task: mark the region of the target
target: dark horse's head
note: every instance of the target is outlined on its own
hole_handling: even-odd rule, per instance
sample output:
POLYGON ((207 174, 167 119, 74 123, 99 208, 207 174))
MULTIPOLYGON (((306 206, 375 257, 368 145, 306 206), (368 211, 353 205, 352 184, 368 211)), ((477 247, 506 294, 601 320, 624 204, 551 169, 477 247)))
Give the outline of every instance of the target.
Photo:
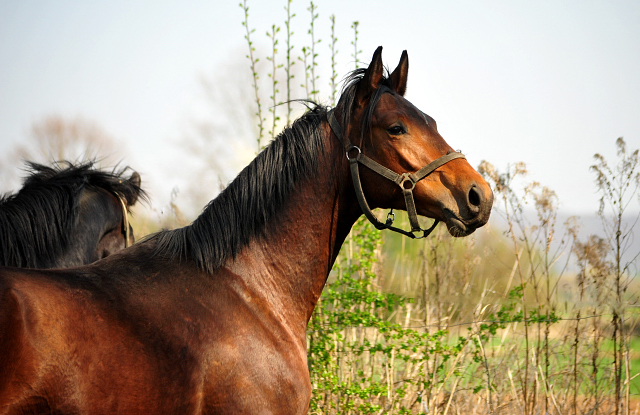
POLYGON ((35 268, 63 268, 91 263, 118 251, 134 242, 134 238, 128 219, 129 209, 140 197, 147 198, 140 186, 141 180, 138 172, 133 172, 129 178, 122 177, 129 167, 109 172, 95 169, 92 161, 76 165, 67 162, 57 163, 51 167, 27 161, 29 175, 25 178, 23 187, 18 193, 0 197, 0 265, 35 268))
POLYGON ((380 173, 368 168, 360 168, 362 188, 372 208, 377 207, 407 210, 407 198, 403 196, 403 188, 412 187, 412 199, 418 214, 444 222, 452 236, 467 236, 488 221, 493 200, 491 188, 476 170, 472 168, 463 155, 454 151, 445 141, 438 131, 435 120, 404 98, 407 84, 408 66, 408 56, 405 50, 396 69, 386 76, 381 57, 382 47, 378 47, 368 68, 356 70, 348 79, 336 111, 340 124, 347 127, 344 133, 356 147, 347 153, 356 158, 356 150, 387 169, 404 176, 418 173, 436 160, 450 159, 420 179, 397 183, 391 180, 381 180, 380 173))

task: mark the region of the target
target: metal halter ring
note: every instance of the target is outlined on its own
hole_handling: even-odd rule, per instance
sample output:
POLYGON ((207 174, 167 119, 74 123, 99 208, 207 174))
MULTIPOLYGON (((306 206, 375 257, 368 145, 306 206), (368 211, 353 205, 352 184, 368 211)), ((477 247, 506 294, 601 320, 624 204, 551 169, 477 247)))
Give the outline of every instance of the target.
POLYGON ((412 190, 415 188, 416 182, 410 177, 411 173, 404 173, 402 174, 401 175, 401 180, 399 184, 402 189, 407 190, 412 190), (406 187, 405 185, 406 181, 411 183, 411 187, 406 187))
POLYGON ((354 149, 356 149, 358 152, 358 156, 357 154, 356 158, 362 153, 360 148, 358 146, 352 145, 352 146, 348 148, 346 152, 346 156, 348 160, 352 160, 351 159, 349 156, 349 152, 354 149))

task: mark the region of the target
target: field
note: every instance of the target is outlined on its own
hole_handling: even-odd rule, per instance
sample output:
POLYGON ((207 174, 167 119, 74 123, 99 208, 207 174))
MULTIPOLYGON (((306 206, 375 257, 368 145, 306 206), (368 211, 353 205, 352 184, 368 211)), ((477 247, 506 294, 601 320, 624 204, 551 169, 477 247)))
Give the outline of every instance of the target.
MULTIPOLYGON (((356 224, 342 251, 308 329, 308 355, 314 391, 310 414, 422 413, 439 414, 627 414, 640 412, 640 333, 637 304, 638 284, 632 262, 623 263, 614 242, 594 235, 581 242, 571 222, 558 225, 555 195, 546 188, 528 187, 520 197, 505 179, 522 173, 515 170, 501 175, 486 164, 483 173, 492 182, 496 195, 494 214, 502 218, 468 238, 451 238, 443 226, 429 238, 419 241, 377 231, 363 219, 356 224), (527 212, 523 205, 528 199, 537 211, 527 212)), ((621 226, 623 237, 629 237, 634 229, 621 226)))

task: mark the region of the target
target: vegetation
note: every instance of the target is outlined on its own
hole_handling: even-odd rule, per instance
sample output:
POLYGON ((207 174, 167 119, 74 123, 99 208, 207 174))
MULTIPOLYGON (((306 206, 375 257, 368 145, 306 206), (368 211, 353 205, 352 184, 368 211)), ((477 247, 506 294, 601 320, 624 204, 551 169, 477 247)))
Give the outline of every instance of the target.
MULTIPOLYGON (((632 355, 640 341, 632 332, 637 329, 638 315, 628 310, 637 302, 628 264, 622 265, 624 284, 619 298, 616 258, 619 248, 594 235, 586 242, 576 241, 574 222, 562 234, 556 230, 557 203, 551 190, 528 185, 522 198, 509 186, 514 178, 525 173, 522 163, 502 174, 485 162, 480 169, 493 184, 498 201, 495 213, 507 218, 507 229, 491 229, 482 236, 454 239, 442 228, 432 237, 411 248, 399 236, 382 234, 362 219, 356 224, 342 251, 309 326, 308 354, 314 392, 310 413, 484 413, 526 414, 629 413, 638 409, 632 398, 640 393, 639 371, 640 355, 632 355), (531 220, 524 209, 527 202, 535 204, 537 216, 531 220), (577 262, 577 272, 567 276, 568 257, 577 262), (509 257, 512 265, 501 267, 491 263, 497 260, 505 265, 509 257)), ((619 162, 617 173, 633 178, 634 163, 619 162)), ((621 182, 625 189, 638 188, 637 180, 621 182)))

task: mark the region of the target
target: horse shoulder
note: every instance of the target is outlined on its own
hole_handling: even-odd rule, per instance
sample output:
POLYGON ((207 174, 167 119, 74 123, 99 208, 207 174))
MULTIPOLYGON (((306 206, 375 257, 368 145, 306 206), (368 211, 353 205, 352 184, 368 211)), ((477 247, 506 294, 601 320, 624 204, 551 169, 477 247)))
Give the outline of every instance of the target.
POLYGON ((305 413, 308 407, 311 391, 304 341, 270 310, 264 299, 252 292, 241 279, 227 268, 221 268, 213 275, 208 276, 213 280, 210 299, 205 348, 205 409, 204 413, 214 413, 224 407, 243 408, 239 413, 265 413, 292 414, 305 413))

